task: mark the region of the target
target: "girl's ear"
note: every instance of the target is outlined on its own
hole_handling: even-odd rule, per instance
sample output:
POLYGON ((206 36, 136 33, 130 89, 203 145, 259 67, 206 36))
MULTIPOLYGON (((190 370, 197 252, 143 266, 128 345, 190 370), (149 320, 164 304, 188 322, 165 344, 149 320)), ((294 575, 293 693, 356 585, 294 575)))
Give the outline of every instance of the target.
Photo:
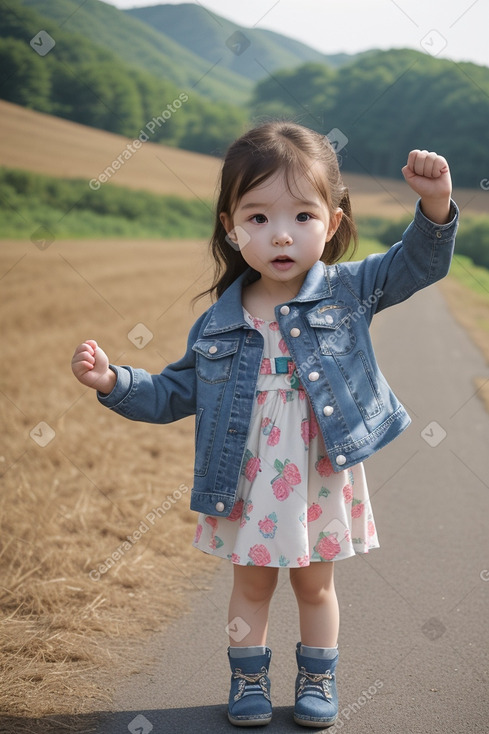
POLYGON ((219 218, 227 234, 229 234, 233 228, 233 224, 232 217, 230 217, 227 213, 223 212, 219 213, 219 218))
POLYGON ((326 242, 330 241, 339 227, 343 215, 343 211, 339 206, 333 214, 330 219, 327 237, 326 242))

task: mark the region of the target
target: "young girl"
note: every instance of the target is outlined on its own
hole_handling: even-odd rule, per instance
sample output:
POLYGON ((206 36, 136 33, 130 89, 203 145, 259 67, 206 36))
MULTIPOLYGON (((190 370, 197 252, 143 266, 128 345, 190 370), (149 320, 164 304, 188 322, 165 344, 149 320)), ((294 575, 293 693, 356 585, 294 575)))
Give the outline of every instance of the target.
POLYGON ((368 331, 374 313, 405 299, 448 273, 459 211, 451 200, 450 172, 444 158, 426 151, 412 150, 402 174, 419 197, 413 222, 388 252, 367 257, 364 261, 337 263, 356 237, 347 190, 342 182, 334 150, 324 136, 292 123, 274 122, 253 129, 231 145, 223 165, 212 250, 216 264, 214 284, 206 291, 218 299, 193 325, 184 357, 155 376, 137 368, 112 366, 96 341, 88 340, 76 349, 72 363, 74 375, 84 384, 97 389, 99 402, 129 419, 163 424, 195 414, 196 418, 196 453, 191 508, 199 512, 194 547, 230 560, 235 571, 229 608, 229 659, 232 671, 228 718, 237 727, 270 723, 272 713, 269 672, 271 653, 266 644, 269 605, 281 567, 288 567, 299 610, 301 639, 296 648, 297 665, 294 718, 299 725, 321 728, 334 724, 338 710, 335 676, 339 614, 333 579, 334 562, 379 547, 362 461, 399 435, 411 421, 377 367, 368 331))

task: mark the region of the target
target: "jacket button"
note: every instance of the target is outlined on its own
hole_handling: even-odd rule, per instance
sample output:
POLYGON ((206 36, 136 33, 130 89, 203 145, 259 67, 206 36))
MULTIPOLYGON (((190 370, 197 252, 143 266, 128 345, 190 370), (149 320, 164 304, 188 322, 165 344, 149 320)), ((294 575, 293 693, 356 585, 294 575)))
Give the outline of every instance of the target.
POLYGON ((280 313, 283 315, 288 315, 290 312, 290 308, 286 305, 285 305, 280 308, 280 313))
POLYGON ((218 350, 218 348, 214 345, 210 347, 209 346, 208 352, 211 354, 215 354, 218 350))
POLYGON ((298 328, 295 327, 290 330, 290 334, 292 337, 296 337, 300 336, 301 332, 299 328, 298 328))
POLYGON ((317 381, 319 378, 319 373, 315 371, 309 373, 308 378, 310 381, 317 381))
POLYGON ((331 406, 328 405, 323 408, 323 414, 326 416, 330 416, 333 414, 334 410, 335 409, 331 406))
POLYGON ((332 316, 328 314, 328 315, 325 316, 325 319, 326 323, 331 324, 332 324, 334 320, 332 316))
POLYGON ((345 456, 340 454, 336 458, 336 463, 340 466, 344 465, 345 464, 347 460, 345 456))
POLYGON ((216 503, 215 508, 218 512, 223 512, 225 508, 224 502, 220 501, 216 503))

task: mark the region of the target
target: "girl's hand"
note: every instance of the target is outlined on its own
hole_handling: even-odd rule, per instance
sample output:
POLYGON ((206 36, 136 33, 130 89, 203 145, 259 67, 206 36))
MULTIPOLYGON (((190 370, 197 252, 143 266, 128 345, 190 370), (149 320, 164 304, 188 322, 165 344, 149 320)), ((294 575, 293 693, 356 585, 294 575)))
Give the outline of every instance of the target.
POLYGON ((116 375, 109 367, 109 361, 107 356, 94 340, 88 340, 76 348, 71 364, 73 373, 82 384, 107 394, 113 389, 116 381, 116 375))
POLYGON ((433 152, 414 150, 409 153, 407 164, 402 169, 403 176, 408 184, 421 198, 421 207, 425 216, 438 224, 447 223, 450 209, 450 198, 452 190, 451 178, 448 164, 445 158, 433 152))

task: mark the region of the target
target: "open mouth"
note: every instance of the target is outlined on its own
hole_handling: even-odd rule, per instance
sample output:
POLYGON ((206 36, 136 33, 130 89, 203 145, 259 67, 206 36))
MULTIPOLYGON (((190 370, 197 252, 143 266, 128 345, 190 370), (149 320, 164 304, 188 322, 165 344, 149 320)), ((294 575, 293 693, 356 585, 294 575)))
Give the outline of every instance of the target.
POLYGON ((284 256, 279 256, 275 258, 272 262, 272 264, 276 269, 281 270, 287 270, 293 266, 295 261, 291 258, 287 256, 283 255, 284 256))
POLYGON ((273 262, 294 262, 291 258, 285 255, 281 255, 281 256, 276 257, 273 262))

